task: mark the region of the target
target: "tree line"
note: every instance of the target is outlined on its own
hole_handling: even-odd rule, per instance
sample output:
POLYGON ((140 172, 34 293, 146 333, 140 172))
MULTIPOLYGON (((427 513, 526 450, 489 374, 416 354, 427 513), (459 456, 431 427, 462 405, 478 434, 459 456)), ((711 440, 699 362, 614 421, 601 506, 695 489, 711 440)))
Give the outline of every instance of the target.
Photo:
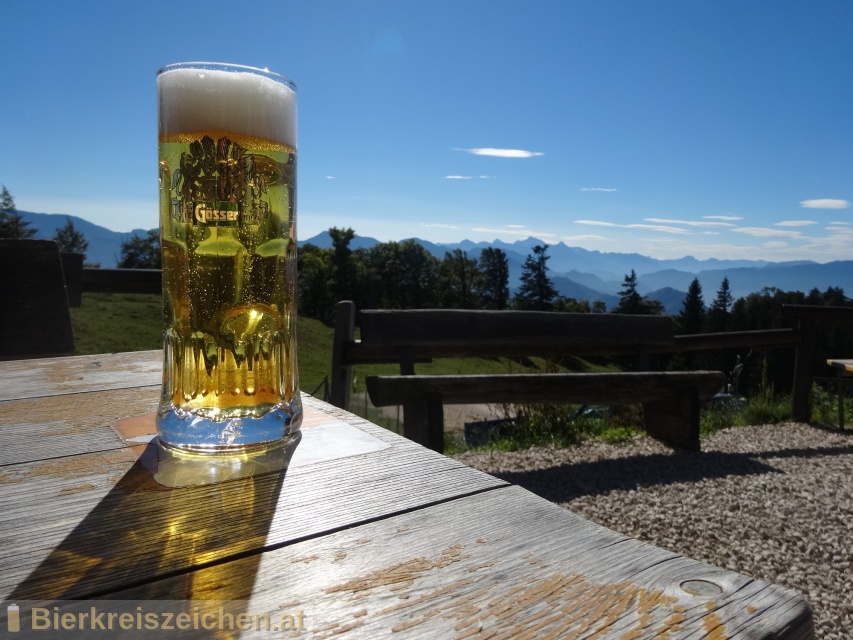
MULTIPOLYGON (((349 247, 356 234, 353 229, 329 228, 332 246, 324 249, 308 243, 298 253, 298 302, 300 315, 332 324, 337 301, 351 299, 360 308, 421 308, 506 309, 591 313, 607 313, 606 303, 560 296, 549 275, 547 244, 535 246, 524 262, 517 291, 511 293, 507 255, 501 248, 485 248, 476 259, 457 248, 438 259, 415 240, 379 243, 368 249, 349 247)), ((783 328, 782 305, 789 304, 853 307, 841 288, 829 286, 825 291, 787 292, 770 287, 734 300, 728 278, 724 277, 711 302, 706 304, 698 277, 691 282, 679 313, 672 318, 678 335, 783 328)), ((665 368, 703 368, 732 371, 760 357, 761 365, 744 367, 743 387, 787 387, 793 370, 793 354, 791 349, 682 354, 666 358, 665 368)), ((122 244, 119 268, 161 268, 160 236, 155 229, 143 237, 133 236, 122 244)), ((660 302, 641 295, 638 290, 638 277, 633 270, 625 276, 613 313, 661 315, 664 311, 660 302)), ((31 238, 37 233, 18 213, 12 196, 4 185, 0 194, 0 238, 31 238)), ((817 338, 814 367, 818 369, 825 354, 853 353, 853 332, 849 326, 827 327, 817 338)), ((85 253, 89 243, 68 218, 64 227, 57 229, 54 239, 63 251, 85 253)))

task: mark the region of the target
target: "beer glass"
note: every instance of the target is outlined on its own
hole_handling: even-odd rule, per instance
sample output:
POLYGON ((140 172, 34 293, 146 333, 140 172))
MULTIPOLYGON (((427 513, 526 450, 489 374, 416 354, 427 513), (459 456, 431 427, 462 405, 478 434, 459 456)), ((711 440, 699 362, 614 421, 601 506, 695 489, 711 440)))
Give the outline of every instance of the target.
POLYGON ((290 80, 266 70, 219 63, 183 63, 166 66, 157 73, 159 113, 159 180, 164 319, 164 362, 162 391, 156 425, 162 446, 187 453, 242 453, 298 443, 302 416, 296 357, 296 89, 290 80))

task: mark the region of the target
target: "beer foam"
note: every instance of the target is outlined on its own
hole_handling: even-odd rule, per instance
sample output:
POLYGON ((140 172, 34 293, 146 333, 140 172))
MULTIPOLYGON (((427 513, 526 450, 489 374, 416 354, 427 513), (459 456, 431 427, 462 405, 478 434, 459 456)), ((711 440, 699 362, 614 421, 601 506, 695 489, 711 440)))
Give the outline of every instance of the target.
POLYGON ((200 131, 224 131, 256 137, 296 147, 296 93, 292 86, 272 78, 249 71, 177 67, 164 69, 158 74, 160 135, 170 135, 200 131))

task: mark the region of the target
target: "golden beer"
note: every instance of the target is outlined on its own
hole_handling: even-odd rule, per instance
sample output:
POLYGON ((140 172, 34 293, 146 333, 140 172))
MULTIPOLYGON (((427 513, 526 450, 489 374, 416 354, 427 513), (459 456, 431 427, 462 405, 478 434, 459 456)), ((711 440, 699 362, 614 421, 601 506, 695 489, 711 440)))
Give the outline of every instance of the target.
POLYGON ((159 117, 160 219, 163 266, 164 336, 164 377, 157 422, 162 444, 189 451, 229 452, 285 444, 298 439, 301 414, 296 356, 296 97, 292 82, 264 71, 217 63, 168 66, 158 73, 159 117))

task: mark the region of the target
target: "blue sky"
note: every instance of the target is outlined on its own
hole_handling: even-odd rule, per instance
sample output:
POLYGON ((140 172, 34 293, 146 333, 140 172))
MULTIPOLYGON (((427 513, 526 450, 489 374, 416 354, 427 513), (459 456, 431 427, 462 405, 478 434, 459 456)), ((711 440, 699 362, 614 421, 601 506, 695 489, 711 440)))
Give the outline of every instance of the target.
POLYGON ((837 260, 853 258, 853 7, 851 0, 788 1, 588 0, 274 1, 47 1, 38 4, 0 0, 3 29, 0 114, 0 178, 23 211, 74 214, 117 231, 157 227, 156 118, 155 72, 172 61, 207 60, 267 67, 296 81, 299 95, 298 231, 303 240, 331 226, 352 227, 359 235, 394 241, 414 236, 438 242, 535 238, 604 251, 636 252, 661 258, 673 257, 837 260))

